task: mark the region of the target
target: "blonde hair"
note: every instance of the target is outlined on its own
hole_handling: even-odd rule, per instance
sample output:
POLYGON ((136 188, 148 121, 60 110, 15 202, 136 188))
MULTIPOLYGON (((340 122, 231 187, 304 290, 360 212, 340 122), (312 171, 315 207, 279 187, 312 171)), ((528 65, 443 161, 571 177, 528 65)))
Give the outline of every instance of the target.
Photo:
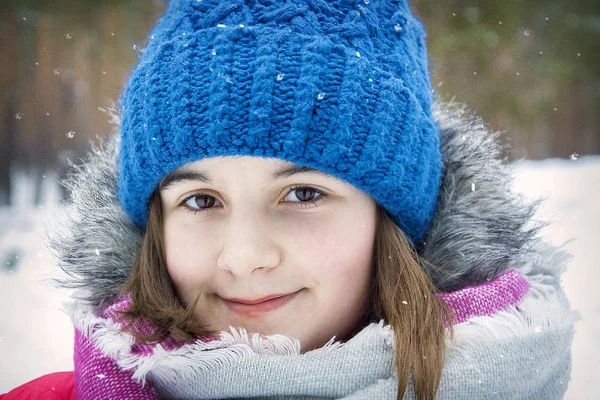
MULTIPOLYGON (((382 319, 393 328, 395 339, 395 366, 398 377, 398 399, 402 399, 412 377, 415 398, 420 400, 433 399, 439 387, 444 362, 446 326, 452 336, 452 312, 436 294, 436 290, 431 280, 421 267, 422 260, 406 236, 383 207, 378 205, 375 247, 373 256, 374 266, 370 309, 355 332, 368 323, 382 319)), ((163 245, 162 212, 160 193, 157 189, 150 199, 148 222, 140 251, 133 266, 128 280, 120 294, 130 293, 132 301, 132 307, 123 314, 129 322, 127 329, 141 342, 159 342, 171 335, 181 340, 191 340, 198 336, 213 336, 219 333, 208 329, 194 319, 194 311, 199 300, 200 294, 192 304, 186 307, 180 302, 167 270, 163 245), (149 318, 159 329, 157 334, 148 336, 132 330, 133 322, 139 318, 149 318)))

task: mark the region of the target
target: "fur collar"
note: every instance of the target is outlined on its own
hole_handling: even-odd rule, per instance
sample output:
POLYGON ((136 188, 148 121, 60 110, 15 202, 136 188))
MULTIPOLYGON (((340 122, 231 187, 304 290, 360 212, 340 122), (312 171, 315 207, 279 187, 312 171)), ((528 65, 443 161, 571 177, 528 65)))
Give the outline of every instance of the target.
MULTIPOLYGON (((505 149, 498 141, 499 134, 488 131, 481 120, 471 115, 461 105, 435 103, 434 114, 439 127, 443 155, 444 173, 436 213, 425 240, 418 250, 425 261, 424 268, 440 291, 447 292, 490 281, 510 268, 519 268, 519 260, 528 257, 537 233, 544 225, 531 219, 539 202, 528 204, 512 191, 512 166, 506 162, 503 153, 505 149)), ((61 287, 78 288, 78 296, 97 310, 110 304, 127 278, 142 239, 142 233, 127 217, 121 207, 116 194, 116 165, 120 138, 118 131, 106 138, 100 138, 81 165, 73 165, 69 175, 62 183, 70 192, 71 201, 65 214, 58 221, 58 228, 46 234, 46 239, 66 277, 57 279, 61 287)), ((118 127, 119 115, 113 112, 113 121, 118 127)))

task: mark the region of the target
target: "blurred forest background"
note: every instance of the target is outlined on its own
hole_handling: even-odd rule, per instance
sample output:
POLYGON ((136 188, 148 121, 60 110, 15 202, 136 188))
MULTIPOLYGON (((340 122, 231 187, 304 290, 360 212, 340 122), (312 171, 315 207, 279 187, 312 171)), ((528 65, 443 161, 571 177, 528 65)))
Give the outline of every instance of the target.
MULTIPOLYGON (((504 138, 510 145, 509 159, 576 158, 581 155, 600 154, 600 0, 570 0, 438 1, 414 0, 410 3, 427 27, 432 80, 441 99, 466 103, 491 129, 505 132, 504 138)), ((62 178, 70 160, 76 163, 90 147, 89 141, 111 132, 110 119, 105 110, 117 99, 150 29, 164 9, 164 0, 2 0, 0 10, 0 205, 9 205, 12 183, 17 170, 35 180, 34 190, 40 190, 42 180, 52 171, 62 178)), ((36 204, 40 201, 40 193, 33 193, 36 204)))

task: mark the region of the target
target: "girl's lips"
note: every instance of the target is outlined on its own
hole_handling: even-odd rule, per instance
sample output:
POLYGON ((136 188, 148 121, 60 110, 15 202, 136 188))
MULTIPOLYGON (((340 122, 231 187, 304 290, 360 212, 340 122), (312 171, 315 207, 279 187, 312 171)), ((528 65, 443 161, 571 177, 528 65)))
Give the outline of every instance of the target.
POLYGON ((247 304, 223 299, 226 306, 232 311, 238 314, 246 316, 256 316, 280 308, 295 298, 302 290, 280 297, 253 304, 247 304))

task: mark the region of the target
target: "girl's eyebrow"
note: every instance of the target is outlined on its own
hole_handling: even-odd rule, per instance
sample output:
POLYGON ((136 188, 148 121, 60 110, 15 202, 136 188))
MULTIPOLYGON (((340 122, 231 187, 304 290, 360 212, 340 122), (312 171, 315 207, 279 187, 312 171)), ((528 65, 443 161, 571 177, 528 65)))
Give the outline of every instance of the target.
MULTIPOLYGON (((197 181, 211 184, 213 181, 206 172, 190 170, 183 167, 168 174, 159 184, 159 190, 166 190, 175 184, 184 181, 197 181)), ((331 176, 317 169, 304 166, 298 168, 296 164, 287 165, 274 172, 270 180, 270 182, 297 174, 306 173, 310 173, 320 175, 326 177, 331 177, 331 176)))

